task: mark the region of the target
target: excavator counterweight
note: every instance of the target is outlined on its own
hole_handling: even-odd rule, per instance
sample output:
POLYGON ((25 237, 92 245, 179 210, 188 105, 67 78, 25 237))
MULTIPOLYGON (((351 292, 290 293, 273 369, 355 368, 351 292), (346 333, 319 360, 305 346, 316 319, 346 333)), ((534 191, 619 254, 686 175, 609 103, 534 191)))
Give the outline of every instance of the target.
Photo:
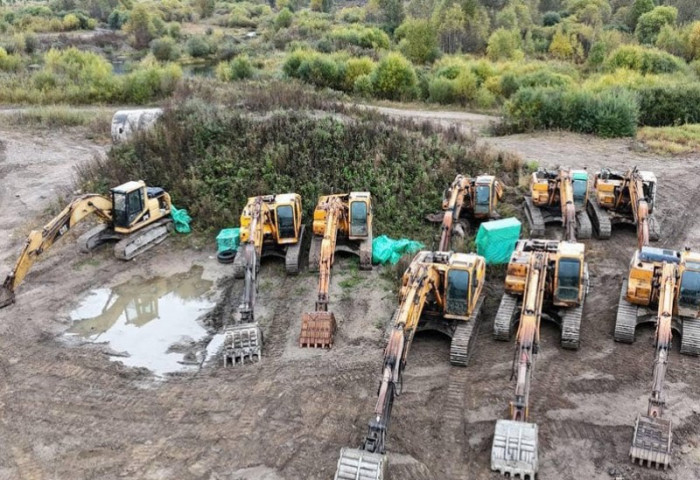
POLYGON ((417 254, 403 276, 399 299, 399 306, 393 317, 393 324, 384 354, 381 379, 374 411, 365 437, 358 449, 342 448, 334 480, 386 480, 388 470, 388 461, 385 453, 387 435, 394 400, 400 396, 403 379, 403 372, 415 333, 424 330, 437 330, 451 336, 451 362, 458 367, 466 366, 479 317, 485 276, 485 258, 472 254, 421 251, 417 254), (453 355, 456 350, 460 355, 453 355))

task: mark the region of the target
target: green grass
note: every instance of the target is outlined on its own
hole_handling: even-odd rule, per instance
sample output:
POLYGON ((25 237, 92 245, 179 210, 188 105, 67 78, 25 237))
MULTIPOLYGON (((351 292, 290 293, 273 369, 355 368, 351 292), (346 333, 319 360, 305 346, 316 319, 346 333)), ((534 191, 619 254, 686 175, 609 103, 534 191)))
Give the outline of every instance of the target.
POLYGON ((46 128, 52 129, 63 127, 76 127, 89 125, 97 121, 103 122, 106 120, 109 122, 111 118, 111 112, 78 110, 63 106, 46 106, 44 107, 30 108, 20 111, 8 114, 9 123, 15 125, 46 128))
POLYGON ((645 144, 652 151, 660 154, 679 155, 700 152, 700 124, 688 124, 684 125, 671 127, 645 127, 638 130, 637 139, 645 144))

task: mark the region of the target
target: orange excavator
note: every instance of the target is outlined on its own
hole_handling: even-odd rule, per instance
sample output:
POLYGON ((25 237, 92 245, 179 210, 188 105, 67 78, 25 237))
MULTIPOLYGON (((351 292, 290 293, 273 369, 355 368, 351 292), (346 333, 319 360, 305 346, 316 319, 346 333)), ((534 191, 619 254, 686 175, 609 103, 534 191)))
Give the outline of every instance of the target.
POLYGON ((353 193, 321 196, 314 212, 313 231, 314 235, 309 256, 309 271, 319 271, 318 295, 315 307, 315 311, 303 314, 299 341, 300 347, 312 347, 329 348, 333 345, 336 328, 336 320, 334 314, 328 310, 331 271, 334 261, 336 251, 344 251, 356 254, 360 257, 360 268, 364 270, 371 269, 372 245, 372 210, 371 197, 368 192, 351 192, 353 193))
POLYGON ((483 298, 483 290, 485 278, 485 261, 483 257, 473 254, 421 251, 415 257, 403 276, 402 285, 399 296, 400 304, 393 318, 393 325, 385 351, 377 400, 372 418, 369 423, 368 432, 359 448, 342 448, 334 480, 353 480, 362 479, 383 480, 387 478, 388 464, 386 453, 386 443, 393 402, 402 393, 403 373, 415 332, 427 330, 437 330, 451 337, 450 361, 453 365, 466 366, 476 337, 475 333, 483 298))
POLYGON ((635 167, 624 173, 603 169, 596 174, 594 182, 595 200, 589 202, 587 207, 597 236, 602 239, 610 238, 612 224, 628 224, 635 225, 637 229, 638 248, 648 245, 650 240, 657 241, 660 237, 660 228, 653 214, 656 196, 657 179, 652 172, 640 171, 635 167))
POLYGON ((448 189, 445 190, 442 205, 443 213, 438 251, 448 251, 453 250, 452 246, 453 236, 464 237, 464 231, 459 221, 464 218, 469 217, 480 220, 492 218, 497 215, 495 210, 498 202, 503 196, 503 188, 498 180, 492 175, 480 175, 474 178, 458 174, 448 189))
POLYGON ((530 196, 525 196, 524 209, 530 228, 531 236, 538 237, 545 235, 545 227, 547 223, 556 222, 561 222, 565 232, 564 238, 570 242, 575 242, 579 239, 592 238, 592 225, 586 210, 586 206, 588 202, 588 173, 584 170, 572 170, 566 167, 561 167, 555 170, 546 170, 541 168, 532 174, 530 185, 530 196))
POLYGON ((296 193, 250 197, 241 214, 241 243, 234 260, 234 277, 244 277, 244 289, 238 309, 238 316, 225 327, 224 347, 223 351, 224 365, 244 364, 247 360, 252 362, 261 360, 263 338, 261 329, 254 315, 257 287, 257 275, 261 257, 268 255, 284 257, 287 274, 294 275, 298 273, 300 249, 303 241, 304 227, 301 221, 301 197, 296 193))
POLYGON ((540 326, 542 318, 552 320, 561 327, 561 346, 570 349, 578 349, 581 318, 588 287, 588 271, 585 261, 583 244, 545 240, 521 240, 517 244, 508 266, 504 294, 494 324, 494 337, 499 340, 509 340, 515 322, 519 323, 516 338, 515 354, 511 376, 517 378, 514 397, 510 404, 508 420, 497 420, 491 454, 491 468, 511 477, 518 476, 534 480, 538 470, 538 425, 529 421, 529 397, 533 372, 540 339, 540 326))
POLYGON ((663 417, 665 405, 664 383, 671 346, 672 332, 674 328, 681 336, 680 353, 696 356, 700 354, 700 254, 686 250, 681 252, 645 246, 636 251, 632 261, 629 277, 623 284, 616 320, 614 337, 616 341, 630 343, 634 342, 636 326, 642 323, 655 322, 656 326, 652 389, 648 402, 647 415, 637 415, 632 444, 629 454, 633 462, 638 461, 640 465, 668 467, 671 460, 672 428, 670 420, 663 417))

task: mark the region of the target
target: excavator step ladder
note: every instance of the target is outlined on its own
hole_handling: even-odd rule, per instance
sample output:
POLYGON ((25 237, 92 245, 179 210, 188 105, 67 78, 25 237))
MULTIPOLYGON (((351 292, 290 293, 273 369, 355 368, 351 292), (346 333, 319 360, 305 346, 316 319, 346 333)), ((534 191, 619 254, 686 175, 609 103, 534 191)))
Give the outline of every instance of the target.
POLYGON ((510 420, 497 420, 491 455, 491 469, 512 477, 518 476, 522 479, 534 480, 538 469, 538 428, 536 424, 510 420))
POLYGON ((670 464, 671 456, 672 428, 670 420, 659 418, 654 418, 644 415, 638 415, 636 422, 633 440, 629 455, 633 463, 638 461, 640 465, 655 466, 657 469, 662 466, 665 470, 670 464))
POLYGON ((302 321, 301 332, 299 340, 300 347, 323 348, 329 348, 333 345, 336 328, 336 322, 334 314, 330 312, 319 311, 319 312, 306 313, 302 315, 302 321))
POLYGON ((388 477, 387 473, 388 463, 386 455, 368 452, 360 449, 342 448, 340 454, 335 475, 333 480, 386 480, 388 477))
POLYGON ((253 323, 241 324, 227 327, 225 331, 224 350, 223 354, 224 360, 224 366, 233 365, 244 365, 247 360, 250 364, 261 360, 262 340, 262 332, 257 322, 253 323))

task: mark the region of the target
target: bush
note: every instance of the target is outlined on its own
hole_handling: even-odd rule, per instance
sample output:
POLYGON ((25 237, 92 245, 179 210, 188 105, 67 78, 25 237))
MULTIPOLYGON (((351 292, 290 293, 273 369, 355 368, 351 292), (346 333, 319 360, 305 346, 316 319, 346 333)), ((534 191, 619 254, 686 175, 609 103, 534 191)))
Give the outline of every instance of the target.
POLYGON ((359 58, 351 58, 347 61, 347 65, 345 71, 344 90, 349 91, 353 91, 355 87, 356 81, 360 76, 368 76, 375 69, 375 64, 370 57, 361 57, 359 58))
POLYGON ((640 43, 654 44, 661 29, 665 25, 675 25, 678 13, 676 7, 664 6, 659 6, 648 12, 641 15, 638 20, 635 33, 640 43))
POLYGON ((558 12, 550 11, 544 14, 542 18, 543 24, 545 26, 552 26, 558 24, 561 20, 561 18, 558 12))
POLYGON ((17 71, 19 68, 21 63, 21 59, 19 55, 14 55, 8 54, 4 48, 0 47, 0 71, 17 71))
POLYGON ((80 20, 75 14, 69 14, 64 16, 62 21, 63 29, 67 31, 76 30, 80 28, 80 20))
POLYGON ((370 98, 373 94, 373 89, 372 80, 370 75, 360 75, 355 81, 353 87, 353 92, 363 97, 370 98))
POLYGON ((454 81, 446 78, 436 77, 429 82, 429 101, 432 102, 444 104, 454 103, 457 97, 454 81))
POLYGON ((151 42, 151 51, 157 60, 164 62, 177 60, 179 58, 180 54, 179 50, 174 40, 168 37, 162 37, 164 38, 157 39, 151 42))
POLYGON ((379 64, 372 74, 373 91, 380 97, 392 100, 413 99, 416 95, 416 91, 417 77, 412 65, 405 57, 398 53, 390 53, 383 57, 379 64))
POLYGON ((456 99, 461 102, 463 105, 472 102, 476 97, 478 92, 477 79, 476 75, 468 70, 463 70, 454 80, 456 99))
POLYGON ((346 7, 342 9, 337 15, 340 20, 347 23, 362 23, 365 19, 366 14, 364 8, 358 7, 346 7))
POLYGON ((292 25, 293 18, 293 14, 289 9, 285 7, 285 8, 281 10, 275 19, 274 26, 277 31, 283 28, 287 28, 292 25))
POLYGON ((672 86, 660 86, 643 88, 639 90, 640 110, 640 124, 647 126, 669 126, 690 123, 700 123, 700 84, 696 83, 683 84, 672 86))
POLYGON ((584 133, 594 133, 601 136, 608 137, 634 136, 639 116, 639 108, 635 94, 627 90, 613 90, 597 93, 581 89, 572 90, 543 87, 529 87, 518 90, 505 105, 505 114, 517 129, 525 130, 559 128, 584 133))
POLYGON ((611 52, 604 63, 604 67, 609 71, 615 70, 619 68, 626 68, 638 71, 644 74, 672 73, 677 71, 681 71, 685 69, 685 62, 681 59, 660 50, 653 48, 648 48, 632 45, 624 45, 611 52))
POLYGON ((209 42, 205 37, 199 36, 194 36, 187 40, 186 47, 187 53, 191 56, 197 58, 204 57, 208 55, 212 52, 212 48, 209 42))
POLYGON ((233 81, 251 78, 254 73, 254 69, 247 55, 240 55, 229 62, 222 62, 217 66, 216 73, 218 78, 224 81, 233 81))
POLYGON ((520 44, 520 39, 519 32, 507 30, 503 28, 499 28, 491 34, 488 41, 487 54, 488 58, 493 61, 504 60, 518 60, 524 57, 523 52, 519 50, 520 44))
POLYGON ((569 76, 553 72, 547 69, 540 69, 533 72, 524 74, 520 72, 509 72, 502 75, 500 79, 500 93, 506 98, 508 98, 521 88, 532 87, 568 87, 574 84, 573 79, 569 76))
POLYGON ((350 45, 354 45, 362 48, 371 49, 388 49, 390 45, 390 40, 387 34, 378 28, 354 25, 347 27, 339 27, 332 30, 329 35, 329 39, 335 44, 337 48, 345 48, 350 45))
POLYGON ((395 38, 400 41, 399 47, 402 53, 410 60, 415 63, 426 63, 434 61, 439 55, 437 30, 432 21, 424 19, 415 19, 409 18, 403 22, 395 32, 395 38))
POLYGON ((126 103, 138 104, 145 103, 156 98, 162 98, 171 95, 182 77, 182 70, 177 64, 169 64, 163 67, 157 66, 148 67, 137 70, 125 76, 122 83, 122 91, 119 97, 119 100, 126 103))

